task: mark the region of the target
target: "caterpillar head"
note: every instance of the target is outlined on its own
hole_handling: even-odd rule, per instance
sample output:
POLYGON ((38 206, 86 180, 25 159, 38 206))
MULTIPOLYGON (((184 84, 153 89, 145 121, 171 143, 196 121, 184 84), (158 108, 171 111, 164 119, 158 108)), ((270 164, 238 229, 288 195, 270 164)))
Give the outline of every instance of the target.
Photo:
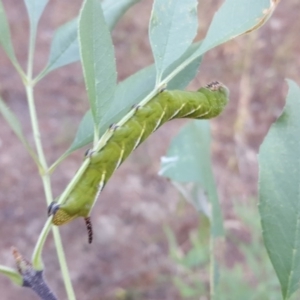
POLYGON ((48 216, 53 216, 52 223, 55 225, 62 225, 66 223, 67 223, 73 219, 74 219, 74 217, 70 215, 62 209, 61 209, 59 204, 55 202, 53 202, 49 205, 48 210, 48 216))
MULTIPOLYGON (((49 205, 48 210, 48 216, 53 216, 52 223, 57 226, 62 225, 69 222, 76 217, 72 216, 62 209, 58 203, 54 202, 53 202, 49 205)), ((88 233, 88 242, 92 244, 93 236, 93 232, 90 217, 85 217, 87 218, 84 218, 88 233)))

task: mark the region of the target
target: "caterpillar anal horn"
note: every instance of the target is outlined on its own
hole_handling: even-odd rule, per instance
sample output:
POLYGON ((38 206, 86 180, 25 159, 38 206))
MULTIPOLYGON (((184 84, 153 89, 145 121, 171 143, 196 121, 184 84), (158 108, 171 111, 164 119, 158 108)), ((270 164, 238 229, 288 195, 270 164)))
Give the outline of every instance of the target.
POLYGON ((85 217, 87 218, 84 218, 86 226, 88 233, 88 243, 91 244, 93 239, 93 234, 92 225, 90 217, 85 217))

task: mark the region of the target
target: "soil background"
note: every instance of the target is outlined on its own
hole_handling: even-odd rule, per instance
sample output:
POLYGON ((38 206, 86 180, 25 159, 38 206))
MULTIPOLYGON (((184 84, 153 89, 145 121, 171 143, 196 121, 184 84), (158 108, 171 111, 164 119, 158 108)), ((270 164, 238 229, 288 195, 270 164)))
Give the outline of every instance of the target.
MULTIPOLYGON (((165 179, 158 176, 160 157, 164 155, 171 140, 186 121, 178 120, 166 124, 137 149, 113 176, 102 193, 93 211, 94 243, 88 246, 86 231, 83 221, 79 219, 66 226, 61 227, 61 233, 77 299, 121 299, 124 291, 129 295, 126 299, 181 299, 171 282, 172 275, 176 273, 176 267, 169 257, 166 237, 162 229, 167 224, 174 230, 180 244, 184 244, 188 239, 188 233, 198 225, 198 214, 191 206, 186 204, 172 185, 165 179)), ((281 113, 287 91, 286 77, 300 83, 300 45, 299 41, 300 23, 300 2, 296 0, 281 1, 274 14, 263 28, 249 35, 238 38, 214 49, 205 55, 197 76, 188 88, 194 89, 213 80, 219 80, 227 85, 231 92, 229 105, 224 114, 212 121, 212 149, 214 170, 226 225, 234 216, 232 212, 232 201, 257 201, 257 183, 258 175, 257 156, 259 147, 271 124, 281 113)), ((35 244, 46 219, 47 206, 45 202, 42 184, 35 166, 19 141, 0 115, 0 263, 14 268, 10 247, 15 245, 25 257, 30 258, 35 244)), ((88 108, 86 92, 80 64, 76 63, 54 71, 36 85, 35 96, 43 144, 48 162, 54 162, 70 145, 82 116, 88 108)), ((119 81, 153 62, 147 34, 152 1, 143 0, 128 11, 113 31, 113 39, 116 53, 119 81)), ((55 29, 77 15, 82 2, 78 0, 68 1, 50 0, 40 23, 35 56, 35 74, 43 68, 47 61, 50 45, 55 29)), ((0 91, 4 100, 20 119, 26 136, 33 145, 33 140, 24 88, 18 75, 0 48, 0 91)), ((28 38, 28 20, 23 0, 2 0, 8 16, 16 54, 23 67, 26 66, 28 38)), ((50 234, 44 252, 45 273, 48 282, 60 299, 66 298, 52 237, 50 234)), ((81 149, 70 156, 58 168, 52 176, 53 193, 55 197, 61 193, 81 163, 85 149, 81 149)), ((216 0, 199 3, 199 19, 200 25, 197 40, 203 38, 214 13, 222 2, 216 0)), ((0 276, 1 299, 36 299, 31 291, 13 286, 7 278, 0 276)))

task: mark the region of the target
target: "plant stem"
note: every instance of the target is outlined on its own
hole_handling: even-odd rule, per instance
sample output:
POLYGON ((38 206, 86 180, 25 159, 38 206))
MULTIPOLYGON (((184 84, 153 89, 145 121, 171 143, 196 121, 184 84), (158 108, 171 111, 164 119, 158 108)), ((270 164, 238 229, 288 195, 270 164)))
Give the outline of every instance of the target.
MULTIPOLYGON (((42 180, 45 194, 48 205, 52 202, 53 199, 49 175, 47 171, 47 164, 43 150, 40 135, 37 117, 36 111, 34 103, 33 91, 33 87, 28 84, 26 87, 26 90, 29 108, 35 142, 39 158, 43 171, 41 175, 42 180)), ((58 228, 52 227, 53 235, 59 261, 65 286, 69 300, 73 300, 76 299, 73 289, 68 270, 65 257, 61 240, 58 228)), ((42 261, 41 257, 34 257, 39 263, 42 267, 42 261)), ((41 250, 37 253, 41 256, 41 250)), ((47 232, 44 233, 47 235, 47 232)))
POLYGON ((214 237, 211 233, 210 236, 210 246, 209 244, 210 252, 210 299, 213 300, 215 299, 215 273, 216 269, 215 262, 216 264, 215 259, 214 242, 214 237))
MULTIPOLYGON (((47 203, 50 204, 53 200, 50 179, 48 172, 48 168, 43 149, 41 139, 39 128, 37 115, 34 101, 33 84, 32 80, 34 49, 35 47, 36 29, 31 27, 30 32, 30 36, 28 56, 27 75, 27 79, 25 83, 26 88, 26 92, 29 110, 33 133, 35 143, 39 159, 42 169, 40 171, 47 203)), ((64 282, 68 297, 69 300, 75 300, 75 293, 74 293, 67 266, 62 244, 58 229, 53 227, 52 229, 53 231, 54 240, 58 255, 58 258, 61 269, 64 282)), ((41 257, 35 257, 36 261, 38 261, 42 268, 41 248, 38 253, 41 257)), ((43 232, 47 235, 47 231, 43 232)))
POLYGON ((48 170, 48 174, 52 174, 53 172, 60 163, 69 155, 68 151, 67 151, 62 155, 50 166, 48 170))
POLYGON ((57 298, 51 290, 45 280, 43 276, 43 271, 35 270, 30 262, 26 260, 18 250, 18 249, 12 246, 12 253, 18 270, 18 274, 21 278, 23 287, 28 287, 33 291, 43 300, 58 300, 57 298))
POLYGON ((69 300, 76 300, 75 292, 74 291, 70 277, 65 255, 61 239, 58 227, 52 226, 52 230, 55 242, 58 257, 62 274, 62 276, 64 280, 65 287, 68 297, 69 300))
POLYGON ((99 126, 95 124, 94 127, 94 147, 96 145, 99 139, 99 126))
POLYGON ((32 260, 32 264, 35 270, 43 270, 43 263, 41 257, 42 257, 41 254, 48 234, 51 228, 51 222, 52 218, 48 218, 39 236, 38 240, 36 244, 33 252, 31 262, 32 260))

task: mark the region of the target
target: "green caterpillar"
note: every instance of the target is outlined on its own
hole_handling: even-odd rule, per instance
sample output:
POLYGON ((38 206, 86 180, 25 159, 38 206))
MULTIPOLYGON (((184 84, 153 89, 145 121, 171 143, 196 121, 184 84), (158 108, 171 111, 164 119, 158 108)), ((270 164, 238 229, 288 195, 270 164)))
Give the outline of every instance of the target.
POLYGON ((178 118, 209 119, 215 117, 221 113, 228 101, 228 97, 229 93, 227 88, 219 82, 213 82, 201 88, 197 92, 193 92, 174 90, 171 91, 165 90, 160 93, 143 106, 136 106, 132 108, 134 112, 133 116, 120 126, 112 124, 109 129, 112 133, 111 137, 107 141, 105 145, 97 152, 89 151, 86 156, 89 161, 88 165, 84 172, 65 200, 61 205, 54 202, 48 207, 48 216, 53 215, 52 223, 56 225, 63 225, 78 217, 84 217, 88 228, 89 236, 89 243, 92 239, 92 229, 89 217, 94 204, 105 185, 114 172, 130 154, 134 150, 153 132, 157 130, 161 125, 170 120, 178 118))

